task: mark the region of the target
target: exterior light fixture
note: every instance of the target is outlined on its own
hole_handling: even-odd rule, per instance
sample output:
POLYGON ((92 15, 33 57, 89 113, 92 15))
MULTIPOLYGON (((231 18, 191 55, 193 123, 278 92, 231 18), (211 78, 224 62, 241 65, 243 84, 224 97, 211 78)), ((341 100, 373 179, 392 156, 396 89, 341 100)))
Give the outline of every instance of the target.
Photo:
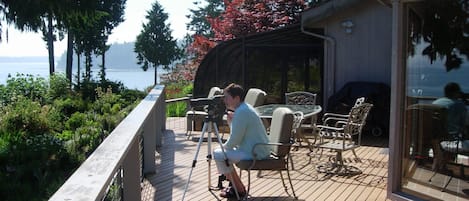
POLYGON ((350 20, 345 20, 341 22, 341 25, 344 29, 347 34, 351 34, 352 32, 352 28, 354 27, 354 23, 350 20))

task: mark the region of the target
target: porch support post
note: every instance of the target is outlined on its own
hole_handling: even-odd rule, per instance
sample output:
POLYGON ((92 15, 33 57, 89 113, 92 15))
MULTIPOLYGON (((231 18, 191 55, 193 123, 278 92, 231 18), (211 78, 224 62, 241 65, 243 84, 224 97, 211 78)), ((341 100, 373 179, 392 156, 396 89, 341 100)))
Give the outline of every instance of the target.
POLYGON ((392 0, 392 56, 391 67, 392 71, 391 76, 391 98, 389 147, 388 183, 387 188, 388 197, 396 198, 396 194, 393 193, 400 191, 401 183, 402 155, 400 135, 401 135, 402 131, 403 114, 405 86, 405 78, 404 80, 405 70, 404 63, 405 49, 404 45, 405 41, 405 23, 403 2, 400 0, 392 0))

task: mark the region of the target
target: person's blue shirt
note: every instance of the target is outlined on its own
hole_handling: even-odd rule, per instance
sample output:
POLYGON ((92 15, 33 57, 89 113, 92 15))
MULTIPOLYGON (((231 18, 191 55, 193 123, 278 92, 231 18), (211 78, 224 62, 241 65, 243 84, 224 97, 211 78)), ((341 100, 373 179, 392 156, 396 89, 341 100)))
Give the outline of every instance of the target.
MULTIPOLYGON (((262 122, 252 106, 243 102, 239 106, 235 111, 233 119, 231 125, 231 131, 230 135, 228 139, 223 145, 228 149, 235 149, 243 151, 246 153, 251 153, 252 149, 256 143, 268 143, 268 139, 265 128, 262 122)), ((269 156, 270 152, 269 148, 265 146, 261 146, 255 149, 256 155, 260 158, 265 158, 269 156)))
POLYGON ((433 104, 443 106, 447 108, 447 128, 450 135, 458 134, 462 134, 463 130, 464 132, 464 127, 465 123, 467 110, 465 105, 463 101, 458 99, 452 99, 445 97, 443 97, 433 101, 433 104))

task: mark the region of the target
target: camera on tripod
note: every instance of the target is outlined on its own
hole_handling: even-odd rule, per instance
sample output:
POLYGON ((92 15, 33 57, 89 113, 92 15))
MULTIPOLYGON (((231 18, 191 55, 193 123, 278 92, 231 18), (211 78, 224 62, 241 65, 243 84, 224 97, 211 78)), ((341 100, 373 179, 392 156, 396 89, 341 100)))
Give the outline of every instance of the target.
POLYGON ((204 98, 190 99, 190 106, 193 108, 203 108, 206 113, 207 111, 208 117, 211 121, 219 122, 221 121, 226 109, 225 105, 223 101, 223 95, 215 95, 215 96, 208 98, 204 98))
MULTIPOLYGON (((190 106, 193 108, 203 108, 206 114, 202 114, 205 116, 204 123, 201 134, 198 140, 197 149, 196 153, 192 162, 192 167, 189 173, 189 176, 186 184, 184 190, 182 201, 184 201, 185 195, 187 191, 192 173, 195 167, 197 162, 197 158, 202 142, 204 142, 204 138, 205 134, 208 134, 207 138, 207 146, 208 178, 208 186, 210 191, 212 189, 211 182, 211 168, 212 152, 211 148, 212 136, 211 134, 213 133, 217 139, 217 140, 224 155, 225 162, 229 167, 229 162, 223 147, 223 143, 221 138, 218 132, 218 128, 217 123, 222 122, 224 113, 226 109, 225 105, 223 101, 223 95, 216 95, 209 98, 204 98, 190 99, 190 106)), ((219 189, 221 184, 219 182, 219 189)), ((219 178, 219 181, 223 178, 219 178)))

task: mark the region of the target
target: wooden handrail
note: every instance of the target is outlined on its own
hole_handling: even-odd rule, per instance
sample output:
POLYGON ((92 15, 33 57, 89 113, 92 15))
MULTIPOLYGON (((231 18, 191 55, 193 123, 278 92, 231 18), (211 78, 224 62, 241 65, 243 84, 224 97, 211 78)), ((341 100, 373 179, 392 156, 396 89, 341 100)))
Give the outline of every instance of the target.
POLYGON ((123 200, 141 200, 141 194, 140 181, 142 176, 141 173, 151 173, 155 171, 155 155, 156 147, 161 145, 161 139, 165 129, 166 119, 165 115, 166 105, 163 85, 156 85, 149 93, 137 106, 111 133, 55 193, 50 199, 54 201, 93 200, 102 200, 116 173, 122 170, 123 182, 123 200), (142 153, 140 150, 140 142, 143 137, 142 153), (143 164, 141 164, 141 157, 143 157, 143 164))

